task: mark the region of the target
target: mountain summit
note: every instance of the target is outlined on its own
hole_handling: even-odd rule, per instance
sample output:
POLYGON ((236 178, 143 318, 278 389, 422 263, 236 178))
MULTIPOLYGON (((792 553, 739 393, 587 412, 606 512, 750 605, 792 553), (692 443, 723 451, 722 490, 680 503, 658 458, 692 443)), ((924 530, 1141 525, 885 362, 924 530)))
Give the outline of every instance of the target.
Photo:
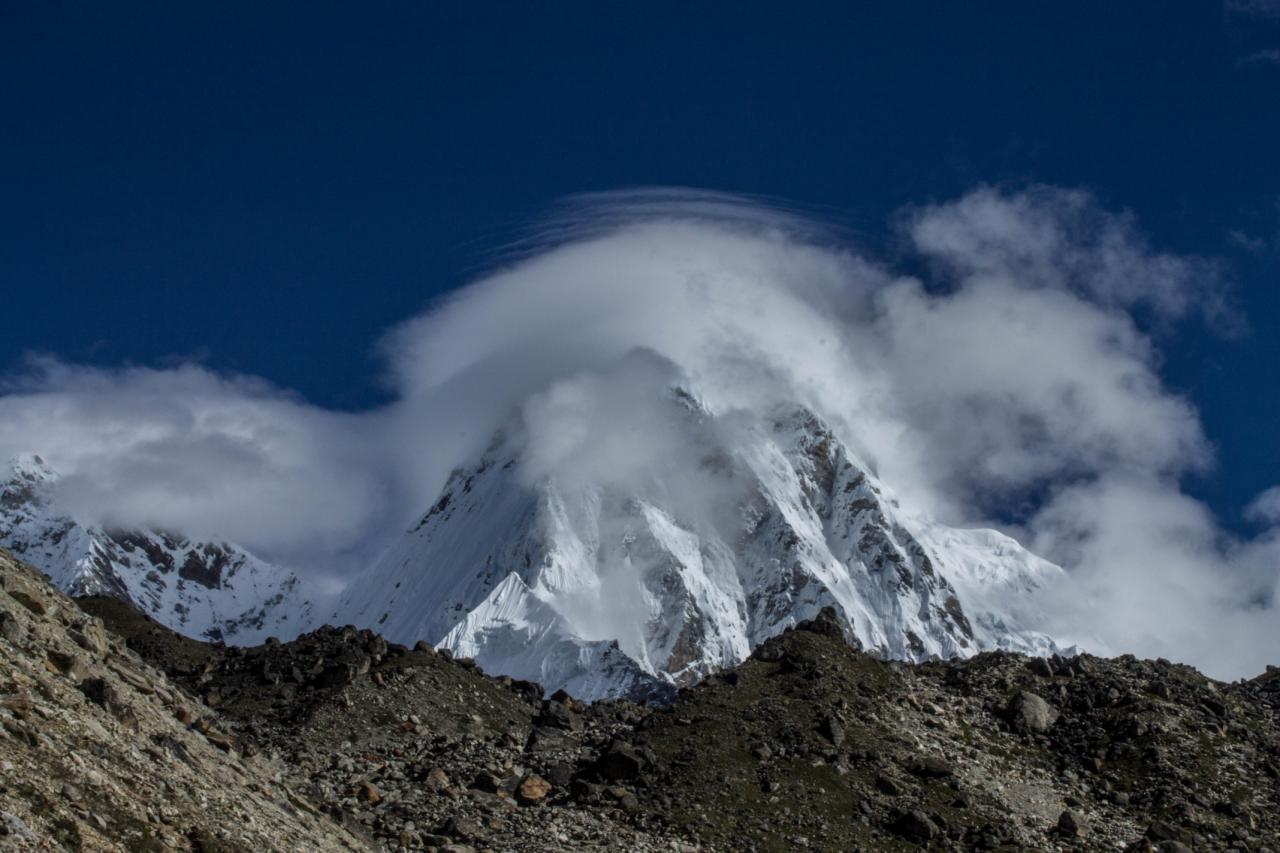
POLYGON ((25 454, 10 461, 7 474, 0 475, 0 544, 19 558, 44 571, 59 588, 70 595, 105 595, 127 601, 168 627, 193 637, 244 644, 260 643, 269 635, 292 636, 308 625, 312 606, 300 579, 292 572, 263 560, 230 542, 193 541, 178 533, 147 528, 117 529, 79 522, 58 498, 59 475, 38 455, 25 454))
MULTIPOLYGON (((355 577, 325 619, 378 630, 393 642, 428 641, 477 660, 489 673, 510 675, 588 699, 622 696, 663 701, 710 673, 737 665, 767 640, 829 608, 849 644, 881 657, 911 660, 964 657, 993 648, 1048 656, 1060 649, 1042 630, 1037 593, 1063 572, 996 531, 949 528, 906 506, 818 412, 796 403, 736 407, 706 402, 691 379, 657 354, 638 350, 609 372, 555 385, 528 400, 471 464, 454 471, 433 504, 377 561, 355 577)), ((296 575, 226 541, 193 541, 183 534, 133 524, 126 529, 83 522, 62 504, 59 477, 39 456, 15 459, 0 486, 0 544, 41 569, 68 594, 119 597, 181 634, 243 645, 294 635, 314 625, 312 599, 296 575)))
MULTIPOLYGON (((1062 572, 996 531, 951 529, 908 510, 816 413, 802 406, 776 406, 763 415, 713 411, 687 386, 673 383, 660 389, 661 424, 641 423, 637 433, 678 432, 678 454, 654 459, 619 478, 611 464, 560 465, 544 473, 529 458, 544 452, 528 407, 472 465, 454 472, 437 500, 386 554, 352 584, 332 619, 374 627, 394 641, 428 640, 475 659, 488 671, 527 679, 586 698, 659 696, 742 660, 766 640, 830 607, 850 644, 881 656, 913 660, 970 655, 994 648, 1048 655, 1058 647, 1037 629, 1036 590, 1062 572)), ((565 429, 555 426, 551 438, 563 443, 565 429)), ((613 453, 616 465, 627 465, 625 454, 613 453)))

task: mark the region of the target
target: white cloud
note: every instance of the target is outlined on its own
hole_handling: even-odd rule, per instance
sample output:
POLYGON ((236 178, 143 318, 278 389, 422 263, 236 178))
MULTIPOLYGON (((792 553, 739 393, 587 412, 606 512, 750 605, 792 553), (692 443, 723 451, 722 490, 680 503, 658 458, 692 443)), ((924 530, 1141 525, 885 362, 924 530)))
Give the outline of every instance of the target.
POLYGON ((1069 579, 1055 594, 1056 634, 1090 647, 1191 662, 1220 678, 1256 674, 1280 655, 1280 622, 1277 603, 1280 556, 1280 538, 1273 530, 1248 543, 1225 535, 1205 506, 1182 493, 1173 482, 1138 475, 1107 476, 1062 490, 1034 517, 1030 546, 1065 561, 1073 569, 1069 579))
POLYGON ((1090 476, 1116 467, 1158 471, 1204 467, 1209 454, 1192 406, 1161 388, 1152 346, 1124 313, 1100 307, 1065 290, 1028 288, 1016 280, 976 274, 951 292, 931 296, 919 283, 900 283, 882 292, 883 313, 875 325, 897 415, 918 438, 913 451, 924 456, 937 486, 969 506, 1006 503, 1012 495, 1063 479, 1090 476))
POLYGON ((62 474, 61 495, 81 517, 106 524, 152 525, 198 536, 220 535, 244 542, 265 555, 282 557, 301 567, 337 568, 387 509, 388 497, 378 459, 371 451, 376 419, 322 411, 258 379, 218 375, 194 365, 160 370, 136 367, 112 370, 78 367, 47 358, 34 358, 20 376, 9 380, 0 399, 0 459, 37 451, 62 474))
POLYGON ((1224 8, 1227 13, 1244 16, 1265 17, 1280 17, 1280 0, 1225 0, 1224 8))
MULTIPOLYGON (((983 187, 953 202, 908 210, 898 217, 907 261, 929 270, 918 279, 844 246, 838 234, 791 214, 715 194, 650 191, 580 199, 498 269, 389 333, 383 345, 398 402, 376 412, 350 416, 322 411, 254 379, 220 377, 201 369, 97 371, 41 362, 0 400, 0 454, 38 451, 68 473, 69 489, 85 511, 181 527, 208 527, 301 567, 368 555, 400 524, 429 504, 452 468, 469 461, 520 411, 530 440, 525 476, 614 477, 643 490, 647 477, 678 478, 694 452, 654 399, 680 376, 719 411, 760 409, 783 399, 821 412, 904 499, 955 524, 999 523, 1072 572, 1052 603, 1059 630, 1103 648, 1184 659, 1232 676, 1280 658, 1276 616, 1277 535, 1269 529, 1250 542, 1228 536, 1205 507, 1181 492, 1179 477, 1211 467, 1212 454, 1193 405, 1164 387, 1157 342, 1188 317, 1228 318, 1216 264, 1153 250, 1128 215, 1107 213, 1085 192, 1038 187, 1014 194, 983 187)), ((686 500, 705 509, 726 497, 690 488, 686 500)), ((1260 497, 1254 517, 1270 525, 1279 521, 1260 497)))
POLYGON ((1154 252, 1137 229, 1132 215, 1106 212, 1087 191, 1038 186, 1012 196, 987 187, 977 189, 957 201, 916 210, 909 220, 910 237, 918 251, 941 264, 945 272, 974 281, 994 281, 1026 288, 1059 290, 1076 294, 1090 302, 1110 307, 1150 309, 1159 319, 1176 320, 1197 309, 1216 321, 1233 322, 1221 298, 1217 265, 1201 258, 1154 252))
POLYGON ((1242 57, 1238 61, 1239 64, 1245 66, 1263 66, 1280 65, 1280 49, 1263 49, 1248 54, 1242 57))
POLYGON ((1246 508, 1246 517, 1257 522, 1265 523, 1280 524, 1280 485, 1268 489, 1258 495, 1246 508))
POLYGON ((1252 236, 1242 230, 1236 229, 1229 229, 1227 232, 1227 239, 1230 245, 1255 254, 1263 252, 1267 247, 1267 241, 1260 237, 1252 236))

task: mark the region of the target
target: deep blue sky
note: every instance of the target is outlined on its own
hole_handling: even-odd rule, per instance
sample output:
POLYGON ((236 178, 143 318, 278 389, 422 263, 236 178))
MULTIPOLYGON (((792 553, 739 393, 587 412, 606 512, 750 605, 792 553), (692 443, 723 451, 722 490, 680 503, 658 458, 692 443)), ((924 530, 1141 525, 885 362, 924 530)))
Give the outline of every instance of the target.
POLYGON ((358 410, 381 400, 373 344, 381 332, 472 274, 496 246, 566 193, 651 184, 684 185, 781 197, 834 214, 874 240, 890 213, 904 203, 949 199, 978 183, 1042 182, 1091 188, 1108 207, 1130 209, 1158 248, 1224 257, 1252 331, 1229 341, 1193 327, 1167 342, 1168 380, 1197 401, 1221 459, 1216 475, 1192 486, 1231 522, 1253 494, 1280 477, 1280 5, 1252 0, 1260 14, 1231 13, 1218 2, 1009 3, 622 3, 156 4, 5 4, 0 24, 0 369, 14 369, 27 350, 95 364, 144 363, 195 355, 211 367, 262 375, 323 405, 358 410))

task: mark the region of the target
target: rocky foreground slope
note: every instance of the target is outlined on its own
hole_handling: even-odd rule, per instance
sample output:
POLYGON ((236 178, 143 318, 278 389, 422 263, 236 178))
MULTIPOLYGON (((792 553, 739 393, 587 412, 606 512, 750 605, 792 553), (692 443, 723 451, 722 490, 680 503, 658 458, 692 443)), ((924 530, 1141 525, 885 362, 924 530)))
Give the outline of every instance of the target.
POLYGON ((762 644, 745 663, 679 691, 671 705, 655 709, 620 700, 585 705, 561 693, 546 699, 537 684, 486 676, 473 664, 422 645, 409 649, 355 628, 324 628, 291 642, 239 648, 203 644, 175 634, 113 599, 87 599, 76 605, 8 558, 0 560, 0 655, 5 665, 0 680, 0 849, 164 850, 922 850, 1280 850, 1280 671, 1228 686, 1167 662, 1081 657, 1046 659, 991 652, 958 663, 888 664, 850 648, 829 612, 762 644))
POLYGON ((173 850, 283 850, 348 851, 365 849, 366 845, 319 812, 296 788, 291 775, 231 734, 226 722, 145 661, 37 573, 0 550, 0 850, 150 851, 173 850))

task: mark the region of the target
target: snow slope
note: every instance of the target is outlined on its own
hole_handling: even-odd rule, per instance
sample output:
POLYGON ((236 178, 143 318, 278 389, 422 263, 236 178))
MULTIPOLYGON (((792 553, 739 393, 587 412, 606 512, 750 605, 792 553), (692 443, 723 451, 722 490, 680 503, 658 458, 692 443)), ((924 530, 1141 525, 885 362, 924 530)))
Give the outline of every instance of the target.
POLYGON ((39 456, 27 455, 11 461, 7 475, 0 482, 0 544, 20 559, 46 572, 57 586, 70 595, 108 595, 128 601, 163 624, 189 636, 244 645, 257 644, 269 636, 290 638, 311 625, 311 600, 298 576, 226 542, 193 542, 178 534, 153 530, 107 530, 77 522, 58 503, 56 494, 57 476, 39 456))

